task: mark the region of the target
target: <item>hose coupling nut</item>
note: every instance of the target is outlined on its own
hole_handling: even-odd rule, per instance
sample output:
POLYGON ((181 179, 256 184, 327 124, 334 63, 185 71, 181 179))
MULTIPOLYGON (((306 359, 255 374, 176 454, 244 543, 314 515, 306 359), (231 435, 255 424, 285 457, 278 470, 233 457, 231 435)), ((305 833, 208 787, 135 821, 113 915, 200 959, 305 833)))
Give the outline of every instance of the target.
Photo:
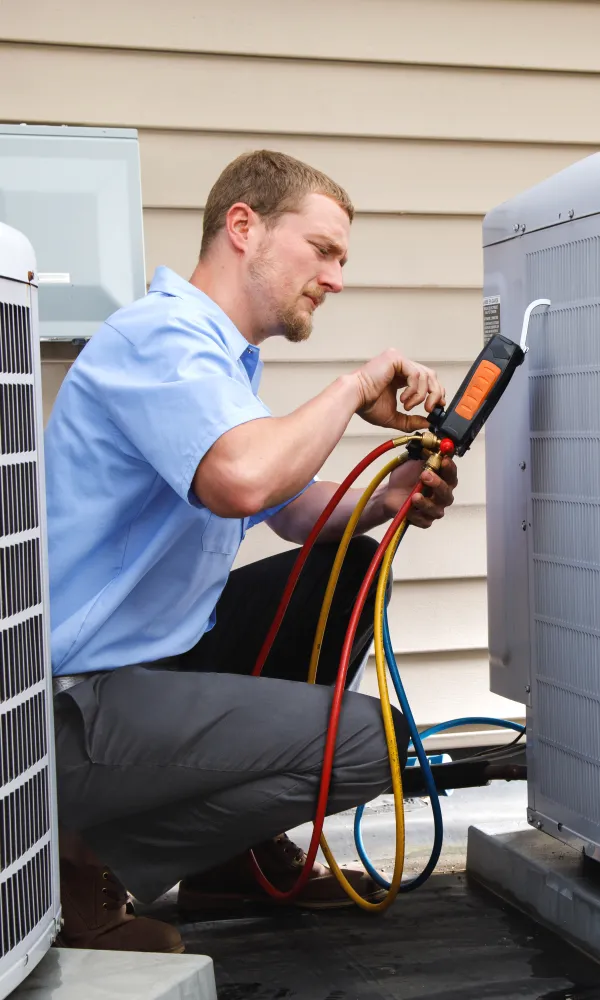
POLYGON ((431 452, 435 453, 439 452, 440 440, 436 435, 429 431, 424 431, 421 438, 421 443, 423 448, 431 452))

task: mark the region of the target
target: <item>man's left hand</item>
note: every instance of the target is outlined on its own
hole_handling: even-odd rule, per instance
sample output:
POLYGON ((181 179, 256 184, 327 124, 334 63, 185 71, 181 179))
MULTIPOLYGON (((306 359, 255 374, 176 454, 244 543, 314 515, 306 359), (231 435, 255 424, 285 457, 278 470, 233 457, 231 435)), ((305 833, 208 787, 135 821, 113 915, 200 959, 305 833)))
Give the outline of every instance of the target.
MULTIPOLYGON (((456 464, 446 456, 438 473, 428 469, 421 470, 420 479, 430 495, 425 496, 420 491, 414 495, 411 508, 407 519, 409 523, 422 528, 429 528, 433 522, 442 518, 445 513, 445 509, 453 503, 453 493, 458 481, 456 464)), ((385 494, 386 509, 390 518, 396 514, 406 499, 407 495, 419 476, 419 463, 410 461, 395 470, 391 475, 385 494)))

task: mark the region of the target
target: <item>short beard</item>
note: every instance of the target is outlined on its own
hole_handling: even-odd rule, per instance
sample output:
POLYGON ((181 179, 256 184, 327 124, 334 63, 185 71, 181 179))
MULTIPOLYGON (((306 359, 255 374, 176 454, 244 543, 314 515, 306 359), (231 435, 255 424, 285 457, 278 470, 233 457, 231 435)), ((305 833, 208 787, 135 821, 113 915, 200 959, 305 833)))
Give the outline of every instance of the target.
MULTIPOLYGON (((288 341, 294 343, 299 343, 308 339, 312 332, 312 317, 308 315, 303 315, 290 306, 277 312, 276 321, 276 326, 280 334, 288 341)), ((261 246, 249 268, 249 275, 254 286, 263 291, 264 296, 268 299, 268 289, 274 278, 273 264, 267 247, 261 246)))
POLYGON ((285 339, 290 342, 295 343, 300 343, 306 341, 310 336, 312 332, 312 317, 308 315, 303 315, 291 308, 282 311, 278 316, 278 324, 285 339))

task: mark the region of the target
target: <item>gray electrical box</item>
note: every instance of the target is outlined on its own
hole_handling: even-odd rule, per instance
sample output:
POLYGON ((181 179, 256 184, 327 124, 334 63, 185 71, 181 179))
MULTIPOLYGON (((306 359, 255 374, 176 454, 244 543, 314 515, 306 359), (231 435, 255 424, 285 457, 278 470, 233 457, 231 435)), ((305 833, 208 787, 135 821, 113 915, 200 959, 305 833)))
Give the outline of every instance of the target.
POLYGON ((492 691, 527 704, 529 821, 561 840, 576 843, 600 860, 600 153, 578 163, 492 211, 484 220, 484 322, 518 343, 527 305, 539 298, 551 299, 550 307, 538 309, 531 316, 528 338, 529 353, 486 427, 489 630, 492 691))
POLYGON ((142 212, 138 138, 135 130, 126 129, 0 125, 0 220, 24 233, 36 249, 39 280, 40 335, 42 340, 78 340, 90 337, 109 314, 145 293, 142 212))

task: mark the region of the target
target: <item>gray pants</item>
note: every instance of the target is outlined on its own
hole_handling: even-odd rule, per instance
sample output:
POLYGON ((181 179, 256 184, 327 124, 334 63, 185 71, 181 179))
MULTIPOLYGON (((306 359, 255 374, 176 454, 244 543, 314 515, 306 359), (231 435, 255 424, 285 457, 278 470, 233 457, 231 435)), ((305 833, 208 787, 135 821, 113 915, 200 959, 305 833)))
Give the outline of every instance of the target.
MULTIPOLYGON (((92 677, 55 697, 56 735, 60 823, 79 831, 104 864, 108 864, 135 896, 149 902, 186 876, 214 867, 258 843, 313 818, 318 790, 332 694, 330 684, 337 661, 325 665, 324 683, 313 686, 271 675, 286 672, 286 648, 290 673, 296 660, 309 664, 291 607, 289 628, 295 629, 294 640, 280 635, 280 658, 268 661, 270 676, 248 677, 259 637, 244 629, 244 613, 259 633, 252 605, 268 603, 268 587, 257 587, 256 571, 285 580, 293 555, 285 552, 287 567, 280 555, 234 572, 218 608, 225 647, 231 640, 228 606, 236 608, 240 647, 251 647, 245 672, 242 652, 235 659, 235 672, 226 672, 220 659, 218 632, 184 657, 158 664, 128 666, 92 677), (240 603, 240 592, 247 593, 246 605, 240 603)), ((345 692, 328 810, 331 814, 363 803, 390 788, 389 767, 378 700, 349 691, 345 692)), ((320 603, 323 562, 330 567, 335 548, 323 544, 305 570, 307 595, 297 594, 308 639, 313 632, 320 603)), ((356 592, 374 548, 370 539, 357 539, 348 562, 332 624, 333 632, 351 612, 352 601, 344 598, 344 590, 356 592)), ((370 640, 367 609, 353 652, 354 672, 362 661, 370 640)), ((404 717, 397 711, 394 716, 401 758, 406 756, 408 733, 404 717)), ((269 607, 263 616, 266 625, 273 609, 269 607)), ((281 590, 273 586, 273 600, 281 590)))

